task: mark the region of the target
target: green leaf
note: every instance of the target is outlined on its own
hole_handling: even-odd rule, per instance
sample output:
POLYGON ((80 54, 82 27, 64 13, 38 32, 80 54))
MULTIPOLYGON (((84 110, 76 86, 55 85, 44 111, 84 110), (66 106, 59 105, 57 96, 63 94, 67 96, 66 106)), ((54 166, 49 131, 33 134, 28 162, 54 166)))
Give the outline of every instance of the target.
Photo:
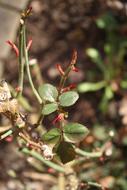
POLYGON ((99 140, 101 141, 102 140, 103 141, 107 139, 108 135, 108 133, 106 133, 105 127, 97 124, 95 126, 94 124, 93 132, 94 136, 99 140))
POLYGON ((104 74, 105 72, 105 70, 106 68, 104 64, 101 56, 98 50, 94 48, 88 48, 86 51, 86 53, 97 66, 104 74))
POLYGON ((86 50, 86 54, 92 59, 93 59, 97 60, 100 56, 100 54, 98 50, 94 48, 89 48, 86 50))
POLYGON ((127 81, 126 80, 122 80, 120 85, 123 89, 127 89, 127 81))
POLYGON ((65 126, 63 130, 64 139, 69 142, 76 143, 81 141, 88 135, 89 131, 85 126, 78 123, 70 123, 66 125, 65 126))
POLYGON ((44 106, 42 112, 43 115, 48 115, 54 112, 58 109, 58 107, 57 103, 50 103, 45 105, 44 106))
POLYGON ((99 17, 96 21, 96 25, 99 26, 97 27, 101 29, 112 30, 116 28, 118 24, 115 18, 112 14, 107 13, 105 14, 101 17, 99 17))
POLYGON ((59 141, 61 137, 61 133, 60 129, 56 128, 50 130, 42 136, 42 140, 46 142, 47 143, 51 144, 55 144, 59 141))
POLYGON ((113 91, 111 86, 107 86, 105 90, 105 95, 108 100, 112 99, 114 95, 113 91))
POLYGON ((107 86, 105 89, 105 92, 104 93, 100 104, 99 107, 100 108, 102 112, 106 113, 108 109, 109 101, 113 98, 114 94, 113 90, 112 90, 111 86, 107 86))
POLYGON ((57 91, 56 87, 52 86, 54 85, 48 84, 43 84, 45 85, 41 85, 39 88, 39 93, 43 101, 46 102, 44 101, 55 102, 56 100, 58 95, 58 91, 57 91))
POLYGON ((68 91, 70 92, 66 92, 60 95, 59 97, 60 105, 64 107, 67 107, 72 105, 75 104, 76 101, 78 100, 79 96, 77 92, 73 91, 68 91))
POLYGON ((106 83, 105 81, 103 81, 94 83, 89 82, 85 82, 78 85, 78 91, 81 93, 88 92, 97 91, 105 87, 106 83))
POLYGON ((57 148, 56 153, 60 159, 63 164, 67 164, 66 163, 71 161, 75 159, 75 155, 76 155, 75 151, 72 145, 70 144, 72 143, 65 142, 61 142, 57 148))

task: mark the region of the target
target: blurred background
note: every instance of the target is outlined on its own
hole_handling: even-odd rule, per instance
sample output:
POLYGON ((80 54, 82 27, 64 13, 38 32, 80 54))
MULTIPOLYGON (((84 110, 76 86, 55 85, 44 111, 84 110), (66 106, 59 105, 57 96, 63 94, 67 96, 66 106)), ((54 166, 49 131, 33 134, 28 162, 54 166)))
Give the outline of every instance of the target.
MULTIPOLYGON (((1 72, 0 77, 6 79, 13 87, 17 86, 18 71, 17 66, 17 60, 14 54, 9 49, 4 50, 6 44, 2 42, 11 39, 18 43, 18 37, 19 13, 28 6, 32 6, 32 13, 27 22, 28 39, 33 38, 33 43, 30 52, 30 59, 36 59, 40 67, 43 80, 51 83, 57 86, 59 81, 59 74, 56 68, 56 64, 60 64, 64 69, 70 61, 73 49, 77 49, 78 55, 77 67, 79 68, 79 73, 72 73, 67 84, 75 83, 80 96, 79 100, 73 108, 69 108, 69 121, 73 121, 82 123, 90 129, 90 135, 80 145, 88 151, 104 146, 106 149, 104 159, 86 160, 81 167, 74 168, 80 182, 93 181, 98 182, 104 186, 106 190, 127 190, 127 4, 126 0, 36 0, 22 1, 17 5, 15 1, 13 6, 10 2, 0 1, 1 19, 1 28, 3 28, 3 33, 0 31, 1 48, 0 61, 1 72), (4 25, 3 18, 6 18, 9 11, 13 14, 13 18, 8 27, 2 27, 4 25), (5 13, 2 9, 6 9, 5 13)), ((51 174, 46 178, 35 176, 31 177, 35 172, 39 175, 48 173, 47 168, 34 168, 29 160, 26 161, 23 155, 19 154, 16 149, 16 144, 0 143, 1 148, 0 155, 0 184, 1 190, 25 190, 23 189, 38 190, 49 189, 53 190, 57 189, 54 182, 55 174, 51 174)), ((36 106, 26 77, 25 82, 24 96, 28 98, 31 105, 36 106)), ((52 118, 51 116, 43 122, 50 127, 52 118)), ((80 188, 94 190, 100 188, 91 186, 80 188)), ((33 77, 37 74, 33 73, 33 77)))

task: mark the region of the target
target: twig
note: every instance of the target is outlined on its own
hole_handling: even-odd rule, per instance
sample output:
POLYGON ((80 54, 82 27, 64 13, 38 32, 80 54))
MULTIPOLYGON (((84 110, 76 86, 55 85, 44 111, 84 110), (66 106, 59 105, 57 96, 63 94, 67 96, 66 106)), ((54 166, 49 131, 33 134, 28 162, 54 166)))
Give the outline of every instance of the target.
POLYGON ((11 135, 13 132, 14 131, 10 130, 6 132, 2 135, 1 134, 0 140, 2 140, 11 135))
POLYGON ((57 179, 55 177, 48 174, 43 174, 35 172, 27 171, 29 172, 23 172, 23 176, 27 178, 29 178, 33 180, 36 180, 47 181, 54 184, 57 184, 57 179))
POLYGON ((41 147, 40 143, 37 143, 31 140, 21 132, 20 131, 18 135, 23 139, 31 146, 33 146, 37 148, 41 149, 41 147))
POLYGON ((41 103, 42 105, 42 100, 35 87, 33 83, 31 75, 29 66, 28 53, 26 46, 26 34, 25 25, 23 28, 23 45, 24 55, 26 67, 28 77, 29 81, 30 84, 33 92, 37 99, 40 105, 41 103))
POLYGON ((102 156, 102 151, 98 152, 87 152, 82 150, 78 148, 75 149, 75 150, 77 154, 82 155, 80 156, 84 156, 90 158, 97 158, 102 156))
POLYGON ((97 187, 103 190, 104 189, 101 184, 99 184, 95 182, 85 182, 90 186, 97 187))
POLYGON ((58 180, 58 186, 59 190, 65 190, 65 181, 64 174, 63 173, 59 173, 58 180))
POLYGON ((71 61, 69 65, 62 76, 61 77, 60 83, 59 86, 59 95, 61 91, 64 86, 66 81, 68 77, 68 76, 73 69, 75 64, 76 64, 77 58, 77 52, 75 49, 73 52, 71 61))
MULTIPOLYGON (((43 78, 42 77, 40 68, 38 63, 37 60, 36 61, 33 65, 31 64, 30 64, 31 68, 31 72, 33 75, 34 76, 35 76, 36 81, 39 86, 43 84, 44 82, 43 78)), ((31 59, 30 63, 33 61, 31 59)))
POLYGON ((24 73, 24 64, 23 49, 23 35, 24 25, 24 21, 22 20, 20 20, 20 26, 19 33, 20 31, 19 36, 19 80, 18 84, 19 90, 17 94, 17 98, 18 97, 22 95, 23 87, 24 73))
POLYGON ((45 160, 42 156, 42 155, 37 152, 33 150, 29 150, 28 148, 23 148, 22 151, 24 154, 32 156, 43 163, 44 164, 56 170, 56 171, 64 173, 65 171, 63 167, 56 164, 50 161, 45 160))
POLYGON ((38 127, 42 122, 44 118, 44 115, 41 113, 36 124, 36 127, 38 127))

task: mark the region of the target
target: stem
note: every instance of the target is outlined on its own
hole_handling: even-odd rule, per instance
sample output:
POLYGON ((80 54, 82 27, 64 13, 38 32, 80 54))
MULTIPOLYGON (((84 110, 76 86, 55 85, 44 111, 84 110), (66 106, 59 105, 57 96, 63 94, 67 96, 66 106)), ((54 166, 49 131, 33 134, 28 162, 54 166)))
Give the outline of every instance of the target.
POLYGON ((90 186, 97 187, 103 189, 102 185, 95 182, 85 182, 90 186))
POLYGON ((20 90, 19 91, 17 94, 17 98, 18 97, 22 95, 23 87, 24 73, 24 67, 23 52, 23 36, 24 24, 20 23, 20 28, 19 32, 20 30, 19 39, 19 79, 18 86, 20 90))
POLYGON ((41 147, 40 143, 37 143, 31 140, 21 132, 18 134, 24 141, 25 139, 26 143, 30 144, 32 146, 37 148, 41 148, 41 147))
POLYGON ((23 45, 24 55, 26 67, 28 77, 29 81, 30 84, 33 92, 37 99, 40 105, 41 103, 42 105, 42 100, 35 87, 33 83, 30 71, 29 64, 28 56, 28 52, 26 48, 26 32, 25 27, 24 25, 23 35, 24 39, 23 37, 23 45))
POLYGON ((86 152, 78 148, 75 149, 75 150, 77 154, 82 155, 80 156, 84 156, 90 158, 97 158, 102 156, 102 152, 86 152))
POLYGON ((64 75, 61 77, 59 88, 59 95, 60 93, 62 88, 63 88, 67 78, 68 78, 68 76, 70 72, 76 63, 77 59, 77 52, 75 49, 73 52, 71 61, 69 65, 65 71, 64 75))
POLYGON ((38 85, 40 86, 41 85, 45 82, 44 81, 42 77, 40 68, 37 61, 36 63, 35 63, 35 64, 31 66, 31 73, 33 73, 33 75, 34 75, 38 85))
POLYGON ((66 81, 70 72, 72 68, 72 65, 68 65, 70 66, 66 69, 65 73, 61 78, 59 86, 59 95, 60 93, 62 88, 63 88, 66 81))
POLYGON ((50 161, 45 160, 42 156, 42 155, 37 152, 33 150, 30 150, 26 148, 23 148, 22 151, 23 153, 28 155, 32 156, 43 163, 49 167, 50 167, 56 170, 56 171, 64 173, 65 172, 63 167, 60 166, 50 161))
POLYGON ((44 115, 40 114, 40 115, 37 122, 36 127, 38 127, 42 122, 44 118, 44 115))
POLYGON ((14 131, 10 130, 6 132, 2 135, 1 134, 0 140, 4 139, 12 134, 13 132, 14 131))
POLYGON ((58 186, 59 190, 65 190, 65 181, 64 174, 63 173, 59 173, 58 180, 58 186))
MULTIPOLYGON (((24 109, 31 112, 32 110, 33 112, 33 108, 29 103, 28 101, 23 95, 18 98, 18 102, 22 105, 23 108, 26 108, 24 109)), ((11 92, 11 94, 14 95, 12 96, 16 98, 16 92, 14 88, 10 85, 9 84, 9 88, 11 92)))

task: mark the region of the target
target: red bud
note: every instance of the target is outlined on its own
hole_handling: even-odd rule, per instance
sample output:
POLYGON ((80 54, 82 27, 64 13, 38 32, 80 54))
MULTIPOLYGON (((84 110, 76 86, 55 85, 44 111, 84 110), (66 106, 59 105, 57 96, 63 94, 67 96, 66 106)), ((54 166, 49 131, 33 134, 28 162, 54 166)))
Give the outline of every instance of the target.
POLYGON ((17 87, 15 88, 16 92, 21 92, 21 88, 19 87, 17 87))
POLYGON ((56 65, 57 69, 61 75, 64 75, 65 74, 60 64, 58 64, 56 65))
POLYGON ((72 71, 77 72, 80 70, 74 66, 72 67, 72 71))
POLYGON ((47 172, 51 174, 55 173, 55 170, 52 168, 50 168, 46 171, 49 171, 47 172))
POLYGON ((76 84, 72 84, 66 87, 61 90, 62 94, 64 92, 66 92, 75 88, 76 88, 76 84))
POLYGON ((7 142, 12 142, 13 140, 13 136, 9 135, 11 136, 6 137, 5 140, 7 142))
POLYGON ((27 47, 26 46, 27 51, 31 48, 33 40, 32 42, 32 40, 31 38, 28 42, 27 47))
POLYGON ((19 56, 19 49, 17 47, 12 41, 8 40, 9 41, 6 41, 12 48, 15 52, 17 57, 19 56))
POLYGON ((64 120, 64 113, 60 113, 52 122, 54 124, 59 121, 64 120))
POLYGON ((70 64, 73 65, 75 65, 77 60, 77 52, 78 51, 74 50, 73 51, 71 62, 70 64))

